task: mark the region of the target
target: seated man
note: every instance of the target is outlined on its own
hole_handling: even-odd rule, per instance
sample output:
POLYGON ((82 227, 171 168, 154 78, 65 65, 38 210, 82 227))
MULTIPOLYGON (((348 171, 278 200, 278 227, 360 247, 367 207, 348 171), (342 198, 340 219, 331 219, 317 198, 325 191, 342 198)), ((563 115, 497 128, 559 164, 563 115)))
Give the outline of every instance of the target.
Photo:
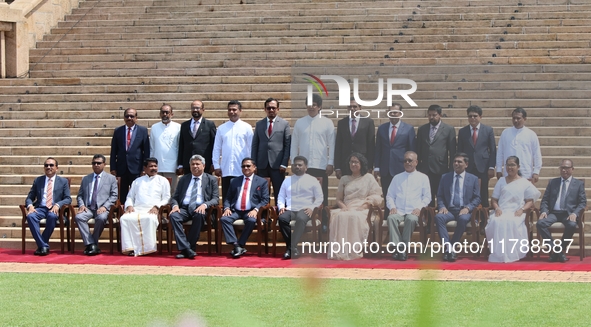
POLYGON ((551 233, 548 228, 554 223, 559 221, 564 225, 565 229, 562 237, 560 241, 560 247, 562 251, 552 251, 549 258, 549 262, 566 262, 568 259, 563 251, 565 250, 564 239, 572 239, 574 233, 577 227, 577 219, 580 219, 579 214, 586 206, 587 202, 584 184, 581 180, 573 178, 574 163, 569 159, 563 159, 559 168, 561 177, 550 180, 543 196, 540 206, 540 214, 539 219, 536 224, 539 235, 543 238, 543 243, 549 245, 554 250, 558 248, 552 239, 551 233))
POLYGON ((92 164, 92 168, 94 172, 84 177, 77 195, 77 201, 79 208, 75 218, 78 227, 85 246, 84 254, 92 256, 100 253, 100 249, 98 246, 99 239, 106 223, 110 208, 114 205, 118 198, 118 189, 116 177, 103 171, 107 160, 101 153, 93 156, 92 164), (95 218, 94 230, 91 236, 88 221, 95 218))
POLYGON ((67 179, 56 175, 58 168, 58 161, 50 156, 44 163, 45 175, 35 179, 26 199, 27 216, 26 217, 31 233, 37 244, 37 249, 33 254, 44 256, 49 254, 49 240, 55 228, 60 208, 71 203, 70 191, 67 179), (46 224, 43 232, 41 235, 39 222, 43 219, 46 219, 46 224))
POLYGON ((448 172, 442 176, 437 193, 438 213, 435 217, 436 226, 443 243, 450 243, 449 235, 447 229, 447 223, 453 220, 457 220, 457 225, 450 245, 444 248, 443 260, 453 262, 457 259, 457 255, 450 247, 459 242, 466 228, 467 223, 470 221, 471 213, 480 203, 480 187, 478 177, 465 171, 469 163, 469 157, 464 153, 459 153, 454 156, 453 166, 454 172, 448 172))
POLYGON ((254 161, 250 158, 243 158, 241 165, 243 176, 238 176, 231 181, 224 203, 224 211, 221 220, 222 226, 227 244, 234 244, 234 249, 230 252, 234 258, 238 258, 246 252, 245 245, 254 228, 258 211, 269 203, 269 193, 267 180, 254 174, 256 167, 254 161), (238 219, 244 219, 244 228, 241 237, 237 240, 233 226, 234 221, 238 219))
POLYGON ((196 256, 196 247, 208 208, 219 204, 219 195, 217 178, 209 174, 204 172, 206 161, 201 155, 193 155, 189 160, 191 174, 187 174, 182 177, 179 182, 172 198, 172 208, 170 216, 178 250, 182 252, 175 257, 179 259, 186 258, 191 259, 196 256), (183 223, 191 220, 192 224, 187 236, 184 231, 183 223))
POLYGON ((278 197, 278 203, 279 215, 278 219, 281 233, 286 242, 286 251, 283 257, 285 259, 296 258, 300 256, 297 246, 301 237, 305 230, 306 224, 310 220, 314 209, 322 204, 324 198, 320 184, 316 178, 306 173, 308 161, 304 156, 296 156, 293 161, 292 168, 293 176, 286 177, 280 189, 278 197), (296 220, 294 231, 292 236, 290 221, 296 220))
POLYGON ((156 158, 151 157, 144 160, 144 169, 145 175, 134 180, 127 196, 125 204, 125 213, 121 218, 121 230, 122 252, 131 256, 145 255, 156 251, 156 231, 159 223, 157 215, 160 207, 169 203, 170 195, 170 183, 165 177, 158 175, 158 162, 156 158))
POLYGON ((399 249, 404 249, 399 252, 396 249, 393 254, 393 260, 406 261, 407 259, 408 246, 413 232, 418 222, 418 217, 422 208, 428 205, 431 200, 431 195, 429 179, 425 174, 415 170, 418 163, 416 153, 412 151, 407 151, 404 155, 404 167, 405 171, 394 176, 390 184, 386 198, 387 206, 390 210, 387 220, 389 229, 390 242, 399 249), (399 223, 404 221, 404 226, 402 236, 399 230, 399 223), (397 246, 401 239, 405 246, 397 246))

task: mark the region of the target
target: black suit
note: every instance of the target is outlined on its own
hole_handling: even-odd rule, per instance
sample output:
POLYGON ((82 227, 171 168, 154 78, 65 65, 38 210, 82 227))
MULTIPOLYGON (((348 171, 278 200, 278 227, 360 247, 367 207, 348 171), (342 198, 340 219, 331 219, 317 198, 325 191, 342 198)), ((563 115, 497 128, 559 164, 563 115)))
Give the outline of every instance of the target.
POLYGON ((374 121, 370 118, 356 118, 356 131, 354 136, 351 135, 350 122, 350 118, 346 117, 338 121, 337 128, 335 146, 335 151, 334 170, 341 170, 342 175, 350 175, 351 171, 347 159, 351 153, 356 152, 365 156, 368 161, 368 169, 372 169, 374 165, 375 139, 375 126, 374 121))
POLYGON ((184 174, 191 174, 189 160, 194 154, 198 154, 204 157, 206 161, 205 166, 205 172, 211 172, 212 162, 212 154, 216 131, 216 127, 213 121, 202 118, 195 138, 193 138, 191 131, 191 119, 182 123, 181 126, 179 142, 179 151, 177 160, 178 164, 183 166, 184 174))
POLYGON ((467 154, 469 158, 469 163, 467 171, 476 176, 481 180, 480 187, 480 194, 483 206, 488 208, 489 204, 488 187, 489 182, 488 171, 491 166, 494 170, 496 159, 496 146, 493 128, 481 123, 477 133, 477 141, 475 145, 473 142, 472 133, 472 129, 470 125, 463 127, 458 131, 457 152, 462 152, 467 154))
POLYGON ((576 221, 571 221, 567 219, 570 214, 574 214, 580 219, 579 213, 586 207, 587 202, 584 184, 580 179, 571 178, 570 184, 567 188, 565 198, 565 210, 554 210, 557 201, 559 201, 559 194, 561 190, 562 182, 561 177, 550 180, 546 189, 540 205, 540 213, 546 213, 548 217, 538 220, 537 225, 538 233, 545 239, 552 241, 552 236, 548 229, 552 224, 558 221, 563 222, 565 229, 561 240, 572 239, 574 232, 577 227, 576 221))
MULTIPOLYGON (((180 212, 175 212, 170 215, 171 223, 173 227, 178 250, 181 251, 188 249, 195 250, 197 241, 198 242, 205 215, 194 211, 197 207, 197 203, 189 203, 184 206, 183 201, 187 194, 193 191, 189 187, 194 176, 191 174, 187 174, 180 178, 177 187, 171 200, 171 207, 179 206, 180 212), (192 219, 192 224, 188 234, 188 239, 184 232, 183 223, 192 219)), ((219 195, 218 182, 216 177, 206 173, 204 173, 200 176, 201 180, 201 187, 202 201, 199 205, 204 204, 209 208, 219 204, 219 195)))
POLYGON ((417 170, 426 174, 429 178, 431 189, 432 200, 431 205, 435 205, 435 196, 437 192, 442 175, 452 170, 453 157, 456 151, 456 138, 455 129, 451 126, 446 124, 441 121, 440 125, 432 141, 429 137, 431 126, 430 122, 418 128, 416 146, 418 158, 418 163, 417 170))
POLYGON ((110 166, 111 170, 116 170, 116 176, 121 178, 120 185, 119 199, 124 203, 132 183, 140 174, 143 170, 143 165, 144 159, 150 157, 150 146, 147 128, 136 124, 131 137, 131 142, 128 150, 126 150, 127 138, 127 126, 123 125, 115 129, 112 139, 110 157, 110 166))

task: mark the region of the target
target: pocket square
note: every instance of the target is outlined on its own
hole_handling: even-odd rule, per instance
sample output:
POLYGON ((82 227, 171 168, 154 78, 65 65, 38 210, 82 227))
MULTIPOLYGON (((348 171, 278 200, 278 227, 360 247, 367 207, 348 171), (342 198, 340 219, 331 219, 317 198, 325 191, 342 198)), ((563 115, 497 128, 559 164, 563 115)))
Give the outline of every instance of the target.
POLYGON ((260 185, 259 188, 258 186, 256 190, 259 191, 260 189, 260 185))

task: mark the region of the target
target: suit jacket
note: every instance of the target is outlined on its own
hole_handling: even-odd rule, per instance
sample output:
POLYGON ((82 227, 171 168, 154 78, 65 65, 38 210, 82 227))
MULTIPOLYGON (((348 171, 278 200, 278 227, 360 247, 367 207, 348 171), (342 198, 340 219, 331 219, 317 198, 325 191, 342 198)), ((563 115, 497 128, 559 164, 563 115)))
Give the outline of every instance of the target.
POLYGON ((191 174, 189 160, 194 154, 198 154, 204 157, 206 161, 205 166, 205 172, 209 172, 212 164, 212 154, 216 131, 216 126, 214 122, 203 118, 202 119, 195 138, 193 138, 191 131, 191 119, 182 123, 181 126, 179 142, 179 151, 177 160, 178 164, 183 166, 184 172, 186 174, 191 174))
POLYGON ((350 154, 354 152, 358 152, 365 156, 369 164, 368 169, 372 169, 374 165, 375 139, 375 126, 374 121, 370 118, 357 118, 356 120, 357 124, 355 136, 351 137, 351 131, 349 126, 350 118, 346 117, 338 121, 337 126, 335 152, 334 168, 342 170, 343 175, 348 175, 351 173, 348 161, 347 160, 350 154))
MULTIPOLYGON (((261 207, 266 206, 269 202, 270 197, 269 194, 269 187, 266 179, 253 174, 251 177, 252 181, 250 196, 251 209, 257 208, 259 211, 261 207)), ((244 175, 232 179, 224 202, 224 209, 229 208, 233 211, 235 211, 235 207, 238 197, 242 191, 241 188, 244 179, 244 175)))
POLYGON ((136 128, 132 136, 129 150, 126 151, 126 132, 127 126, 125 125, 116 128, 112 137, 110 157, 110 170, 117 170, 117 176, 121 176, 129 171, 132 174, 139 174, 143 169, 143 161, 150 156, 150 147, 147 128, 136 124, 136 128))
MULTIPOLYGON (((565 198, 566 204, 566 209, 569 215, 574 213, 579 218, 579 214, 586 206, 587 202, 585 190, 583 181, 576 179, 573 177, 567 190, 567 193, 565 198)), ((548 185, 542 199, 540 207, 540 212, 548 213, 554 210, 553 208, 558 200, 558 196, 561 186, 561 177, 555 178, 549 181, 548 185)))
POLYGON ((418 170, 424 173, 443 174, 452 170, 453 157, 456 151, 456 139, 455 128, 442 122, 434 137, 433 142, 430 143, 429 136, 431 124, 427 123, 419 128, 417 134, 417 140, 416 144, 418 157, 418 170))
MULTIPOLYGON (((67 179, 59 176, 56 176, 53 187, 53 203, 58 205, 60 208, 65 205, 71 204, 71 200, 69 184, 67 179)), ((46 176, 42 175, 35 179, 26 199, 25 204, 25 208, 32 204, 35 209, 39 207, 43 198, 45 183, 46 176)))
MULTIPOLYGON (((480 187, 478 179, 475 175, 465 172, 465 175, 463 183, 463 207, 468 208, 471 213, 481 202, 480 195, 480 187)), ((438 209, 440 210, 445 207, 449 210, 452 205, 452 185, 455 183, 454 178, 455 172, 452 171, 447 173, 442 176, 437 195, 438 209)))
POLYGON ((379 126, 377 132, 375 150, 375 167, 379 168, 381 173, 387 171, 392 177, 404 171, 404 153, 408 151, 415 151, 415 131, 413 127, 405 122, 401 121, 398 129, 396 133, 394 144, 390 146, 390 135, 389 131, 390 121, 379 126))
MULTIPOLYGON (((206 173, 201 174, 202 179, 201 181, 203 202, 208 208, 219 204, 219 192, 218 181, 216 177, 206 173)), ((177 187, 171 199, 171 206, 181 206, 186 194, 191 191, 188 188, 191 182, 191 180, 194 176, 191 174, 186 174, 180 178, 178 182, 177 187)))
MULTIPOLYGON (((118 186, 116 177, 106 172, 103 172, 97 193, 97 208, 104 207, 108 210, 114 205, 118 198, 118 186)), ((92 173, 83 177, 77 196, 77 203, 79 207, 84 206, 89 207, 91 202, 90 195, 92 191, 92 185, 94 177, 94 173, 92 173)))
POLYGON ((255 129, 252 141, 251 154, 258 168, 265 169, 270 165, 272 169, 279 169, 281 165, 287 167, 290 154, 291 142, 291 133, 289 123, 280 117, 276 117, 273 122, 273 129, 270 137, 267 136, 267 119, 266 117, 256 123, 255 129))
POLYGON ((469 164, 470 166, 474 165, 479 173, 484 173, 488 171, 489 167, 495 167, 496 161, 496 148, 494 132, 492 127, 480 123, 476 145, 472 141, 472 130, 470 124, 460 129, 458 133, 457 148, 457 152, 462 152, 467 154, 469 158, 469 164))

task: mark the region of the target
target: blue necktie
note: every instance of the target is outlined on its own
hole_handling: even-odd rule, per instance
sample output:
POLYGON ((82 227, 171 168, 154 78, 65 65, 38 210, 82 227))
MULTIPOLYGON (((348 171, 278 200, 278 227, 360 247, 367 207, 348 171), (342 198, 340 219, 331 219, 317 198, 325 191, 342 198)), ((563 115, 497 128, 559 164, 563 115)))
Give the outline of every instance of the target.
POLYGON ((98 180, 100 175, 95 175, 95 180, 93 188, 93 193, 91 198, 90 207, 88 207, 92 210, 97 210, 97 193, 99 180, 98 180))
POLYGON ((460 175, 455 174, 456 178, 454 186, 454 192, 453 207, 458 208, 460 208, 460 183, 459 185, 460 175))

